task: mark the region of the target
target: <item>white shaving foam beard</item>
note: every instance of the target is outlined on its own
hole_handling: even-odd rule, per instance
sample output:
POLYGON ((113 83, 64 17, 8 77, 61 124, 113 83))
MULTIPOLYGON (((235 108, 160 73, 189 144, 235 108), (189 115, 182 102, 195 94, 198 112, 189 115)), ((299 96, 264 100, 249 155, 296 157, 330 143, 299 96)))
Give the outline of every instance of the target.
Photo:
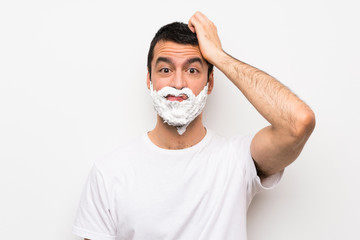
POLYGON ((202 111, 206 103, 208 88, 208 83, 204 88, 196 97, 190 88, 184 88, 180 90, 176 89, 172 87, 165 87, 158 91, 154 90, 153 87, 152 82, 150 82, 150 89, 154 107, 159 116, 163 119, 163 121, 169 125, 177 128, 177 132, 181 135, 185 132, 188 126, 202 111), (166 99, 167 95, 179 96, 184 93, 188 98, 182 101, 171 101, 166 99))

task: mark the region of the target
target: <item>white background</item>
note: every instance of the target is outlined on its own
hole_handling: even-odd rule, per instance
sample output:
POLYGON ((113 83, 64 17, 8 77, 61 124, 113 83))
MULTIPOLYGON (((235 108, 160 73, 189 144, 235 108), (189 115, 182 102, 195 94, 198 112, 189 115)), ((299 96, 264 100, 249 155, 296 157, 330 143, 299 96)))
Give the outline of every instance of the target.
MULTIPOLYGON (((319 240, 358 239, 358 228, 360 224, 359 136, 360 110, 359 106, 360 25, 358 1, 309 1, 266 0, 248 1, 119 1, 94 0, 30 1, 2 0, 0 4, 0 229, 0 239, 74 240, 79 239, 70 233, 83 185, 94 161, 127 140, 152 129, 155 123, 155 116, 146 85, 146 58, 150 41, 160 26, 175 21, 186 22, 197 9, 203 12, 217 25, 224 49, 232 55, 273 75, 292 90, 313 108, 317 118, 316 129, 298 160, 287 169, 282 181, 275 190, 259 193, 249 210, 248 219, 249 240, 319 240)), ((254 133, 268 124, 224 76, 217 69, 215 87, 204 113, 206 126, 225 136, 254 133)))

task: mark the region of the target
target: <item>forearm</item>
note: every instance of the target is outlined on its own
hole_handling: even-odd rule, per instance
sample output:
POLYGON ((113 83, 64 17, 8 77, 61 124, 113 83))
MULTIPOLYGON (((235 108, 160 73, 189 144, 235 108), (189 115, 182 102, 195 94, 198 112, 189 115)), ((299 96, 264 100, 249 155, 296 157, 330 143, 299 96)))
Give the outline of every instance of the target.
POLYGON ((286 87, 274 78, 266 73, 256 68, 233 58, 225 53, 222 53, 215 64, 215 66, 225 74, 237 87, 257 110, 272 126, 274 130, 285 131, 295 135, 302 133, 313 118, 313 113, 310 108, 286 87))
POLYGON ((286 87, 273 77, 258 69, 235 59, 225 53, 222 49, 215 25, 205 16, 198 12, 193 15, 189 21, 189 28, 196 33, 199 41, 199 47, 204 58, 215 66, 225 74, 238 88, 258 111, 271 125, 260 130, 254 137, 251 143, 250 150, 260 177, 264 178, 278 172, 283 169, 296 159, 314 128, 315 124, 315 118, 314 114, 310 108, 286 87))

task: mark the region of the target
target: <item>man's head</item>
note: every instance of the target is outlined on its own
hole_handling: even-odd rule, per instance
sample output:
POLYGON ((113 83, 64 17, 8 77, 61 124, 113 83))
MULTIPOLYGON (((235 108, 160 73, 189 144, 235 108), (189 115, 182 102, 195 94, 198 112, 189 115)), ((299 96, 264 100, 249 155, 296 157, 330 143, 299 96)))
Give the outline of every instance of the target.
MULTIPOLYGON (((198 40, 196 34, 192 32, 189 28, 187 24, 178 22, 174 22, 161 27, 155 35, 151 42, 148 54, 147 63, 148 70, 151 78, 152 68, 152 61, 154 57, 154 49, 157 43, 163 41, 167 41, 185 45, 199 46, 198 40)), ((207 62, 208 66, 208 78, 213 70, 213 65, 207 62)))
POLYGON ((162 27, 156 34, 151 43, 148 55, 148 64, 147 85, 151 92, 155 109, 162 120, 171 126, 176 127, 179 134, 183 134, 190 123, 201 114, 206 102, 207 95, 211 93, 213 86, 213 66, 206 61, 200 51, 198 40, 195 33, 190 30, 186 24, 175 22, 162 27))

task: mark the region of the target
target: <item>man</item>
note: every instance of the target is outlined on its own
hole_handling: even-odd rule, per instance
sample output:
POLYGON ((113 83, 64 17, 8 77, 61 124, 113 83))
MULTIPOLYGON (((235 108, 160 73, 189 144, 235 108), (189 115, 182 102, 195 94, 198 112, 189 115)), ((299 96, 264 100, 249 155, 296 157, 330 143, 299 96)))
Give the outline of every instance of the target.
POLYGON ((215 239, 246 239, 246 211, 254 195, 260 190, 274 187, 281 177, 284 168, 296 159, 313 130, 315 125, 315 118, 311 109, 288 89, 269 75, 230 56, 223 51, 215 26, 208 18, 198 11, 190 19, 188 24, 174 23, 162 27, 155 36, 149 49, 147 82, 157 113, 157 123, 154 129, 141 137, 118 149, 104 159, 96 163, 90 175, 83 194, 73 232, 78 235, 91 240, 130 239, 191 239, 202 240, 215 239), (237 135, 229 140, 216 135, 210 130, 205 128, 202 122, 202 111, 207 95, 211 93, 214 80, 213 65, 225 74, 271 125, 261 130, 254 136, 242 137, 237 135))

